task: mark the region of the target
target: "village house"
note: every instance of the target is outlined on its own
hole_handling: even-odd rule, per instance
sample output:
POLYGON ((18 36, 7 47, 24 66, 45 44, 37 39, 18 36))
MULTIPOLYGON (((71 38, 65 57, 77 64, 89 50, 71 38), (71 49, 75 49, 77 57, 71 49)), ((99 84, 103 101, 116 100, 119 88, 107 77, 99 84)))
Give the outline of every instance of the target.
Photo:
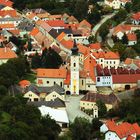
POLYGON ((132 24, 139 25, 140 21, 140 12, 136 12, 138 13, 133 14, 131 18, 132 20, 132 24))
POLYGON ((100 128, 100 132, 104 133, 105 135, 105 139, 103 140, 136 140, 137 136, 140 135, 140 128, 138 124, 137 123, 131 124, 127 122, 123 122, 119 124, 117 124, 112 120, 107 120, 100 128))
POLYGON ((0 2, 0 6, 1 5, 12 7, 13 6, 13 2, 9 0, 1 0, 0 2))
POLYGON ((126 3, 131 2, 131 0, 106 0, 104 1, 105 5, 106 5, 114 9, 120 9, 121 7, 125 7, 126 3))
POLYGON ((119 101, 117 97, 116 98, 115 94, 112 93, 108 95, 101 94, 92 92, 91 90, 91 92, 89 91, 80 101, 80 109, 84 110, 93 109, 94 109, 94 106, 96 106, 96 102, 99 100, 101 100, 106 106, 108 111, 117 105, 119 101))
POLYGON ((68 116, 66 110, 54 109, 46 106, 42 106, 38 108, 40 111, 42 116, 44 116, 48 115, 53 119, 55 120, 57 124, 59 124, 62 129, 64 129, 68 127, 69 127, 69 121, 68 116))
POLYGON ((9 48, 5 47, 4 48, 0 48, 0 65, 2 65, 2 64, 7 62, 9 59, 13 58, 17 58, 17 57, 16 53, 9 48))

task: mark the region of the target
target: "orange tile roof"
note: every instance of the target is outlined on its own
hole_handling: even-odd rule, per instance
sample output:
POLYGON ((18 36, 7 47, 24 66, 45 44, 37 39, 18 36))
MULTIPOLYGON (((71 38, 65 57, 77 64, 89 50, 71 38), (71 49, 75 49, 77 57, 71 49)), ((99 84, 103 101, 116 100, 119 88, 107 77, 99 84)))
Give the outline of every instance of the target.
POLYGON ((133 15, 132 16, 133 19, 136 20, 140 20, 140 12, 138 12, 133 15))
POLYGON ((28 18, 32 19, 36 16, 38 16, 36 14, 32 13, 28 15, 28 18))
POLYGON ((38 34, 39 33, 39 29, 37 28, 33 28, 33 29, 30 33, 29 35, 34 36, 38 34))
POLYGON ((57 38, 58 41, 61 41, 66 35, 63 31, 57 38))
POLYGON ((70 79, 71 75, 70 77, 70 71, 67 71, 66 79, 64 80, 64 84, 69 85, 70 85, 70 79))
POLYGON ((4 29, 5 28, 15 28, 15 25, 13 24, 0 24, 0 28, 4 29))
POLYGON ((46 23, 47 23, 52 27, 66 27, 66 25, 63 20, 47 20, 46 23))
POLYGON ((115 36, 118 32, 122 32, 125 33, 126 31, 130 31, 132 26, 133 25, 129 25, 125 24, 123 25, 119 25, 114 28, 113 36, 114 34, 115 36))
POLYGON ((96 66, 97 65, 95 59, 91 58, 91 56, 89 55, 87 56, 86 57, 84 61, 84 71, 88 72, 87 73, 87 77, 88 75, 93 81, 97 81, 96 80, 94 69, 96 66))
POLYGON ((74 24, 77 23, 75 24, 79 23, 77 19, 73 16, 69 16, 71 17, 68 17, 67 22, 70 23, 74 24))
POLYGON ((92 55, 98 59, 100 58, 109 59, 119 59, 120 57, 114 52, 108 51, 110 52, 93 52, 92 55))
POLYGON ((29 86, 31 84, 30 81, 26 80, 21 80, 19 83, 20 86, 23 87, 29 86))
POLYGON ((124 64, 129 65, 133 63, 139 67, 140 69, 140 59, 135 59, 127 58, 124 62, 124 64))
POLYGON ((0 0, 0 5, 2 5, 12 7, 13 3, 12 1, 8 0, 0 0))
POLYGON ((73 46, 73 44, 74 44, 72 40, 67 40, 63 39, 60 43, 66 48, 70 50, 73 46))
POLYGON ((79 48, 79 53, 82 53, 84 56, 86 54, 89 49, 89 48, 81 44, 77 44, 78 50, 79 48))
POLYGON ((62 17, 62 15, 49 15, 49 18, 52 19, 61 19, 62 17))
POLYGON ((136 122, 136 124, 132 124, 125 122, 117 125, 116 123, 115 125, 115 122, 111 120, 109 120, 105 123, 109 130, 110 131, 112 131, 116 133, 119 137, 120 139, 121 137, 121 139, 125 137, 130 138, 129 136, 133 135, 131 134, 135 134, 139 135, 140 134, 136 132, 140 130, 140 128, 136 122))
POLYGON ((86 20, 82 20, 79 24, 79 28, 80 27, 86 28, 85 27, 91 28, 92 25, 87 21, 86 20))
POLYGON ((13 30, 7 30, 14 35, 19 35, 20 34, 20 30, 17 29, 13 30))
POLYGON ((99 43, 93 43, 89 45, 90 48, 96 50, 102 49, 101 48, 101 44, 99 43))
POLYGON ((41 69, 37 69, 37 77, 40 78, 66 78, 67 70, 63 68, 57 69, 43 69, 39 68, 41 69))
POLYGON ((9 48, 0 48, 0 59, 5 59, 16 58, 17 57, 16 53, 9 48))
POLYGON ((132 33, 128 33, 127 36, 128 40, 131 41, 137 41, 137 37, 136 34, 132 33))
POLYGON ((16 10, 9 10, 5 11, 0 11, 0 16, 5 17, 7 15, 11 16, 12 17, 17 17, 17 13, 16 10))

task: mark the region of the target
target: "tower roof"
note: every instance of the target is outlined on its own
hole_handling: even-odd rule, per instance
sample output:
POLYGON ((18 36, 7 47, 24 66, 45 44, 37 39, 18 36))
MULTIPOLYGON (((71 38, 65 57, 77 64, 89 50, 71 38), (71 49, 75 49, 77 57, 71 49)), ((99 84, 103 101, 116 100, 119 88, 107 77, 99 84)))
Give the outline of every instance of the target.
POLYGON ((77 47, 76 41, 74 40, 73 48, 71 49, 72 53, 72 55, 78 55, 78 51, 79 49, 77 47))

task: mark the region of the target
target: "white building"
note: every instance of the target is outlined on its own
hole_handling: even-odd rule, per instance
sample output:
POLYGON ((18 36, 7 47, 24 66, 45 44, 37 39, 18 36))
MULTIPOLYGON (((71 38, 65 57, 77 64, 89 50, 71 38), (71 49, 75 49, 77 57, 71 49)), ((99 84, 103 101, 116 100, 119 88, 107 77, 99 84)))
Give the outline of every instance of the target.
POLYGON ((140 128, 137 123, 132 124, 125 122, 120 124, 116 124, 113 120, 108 120, 107 122, 103 124, 100 128, 100 132, 105 133, 105 140, 136 140, 137 135, 140 135, 140 128))
POLYGON ((40 111, 42 116, 47 116, 48 115, 53 119, 57 122, 55 123, 57 123, 61 126, 59 127, 66 128, 69 126, 69 121, 68 116, 66 110, 54 109, 49 107, 43 106, 39 107, 39 109, 40 111))
POLYGON ((104 3, 110 7, 112 7, 114 9, 120 9, 121 7, 125 7, 126 2, 127 3, 132 1, 130 0, 105 0, 104 3))

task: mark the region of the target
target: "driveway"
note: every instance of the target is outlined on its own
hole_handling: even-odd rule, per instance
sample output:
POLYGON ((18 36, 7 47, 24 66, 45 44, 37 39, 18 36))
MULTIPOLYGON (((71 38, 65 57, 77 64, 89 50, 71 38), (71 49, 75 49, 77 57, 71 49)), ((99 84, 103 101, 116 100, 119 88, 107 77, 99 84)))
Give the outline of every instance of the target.
POLYGON ((92 119, 93 118, 89 116, 80 110, 80 100, 83 96, 84 95, 81 95, 77 96, 66 96, 66 108, 70 122, 73 122, 76 117, 84 117, 89 120, 91 121, 92 119))

